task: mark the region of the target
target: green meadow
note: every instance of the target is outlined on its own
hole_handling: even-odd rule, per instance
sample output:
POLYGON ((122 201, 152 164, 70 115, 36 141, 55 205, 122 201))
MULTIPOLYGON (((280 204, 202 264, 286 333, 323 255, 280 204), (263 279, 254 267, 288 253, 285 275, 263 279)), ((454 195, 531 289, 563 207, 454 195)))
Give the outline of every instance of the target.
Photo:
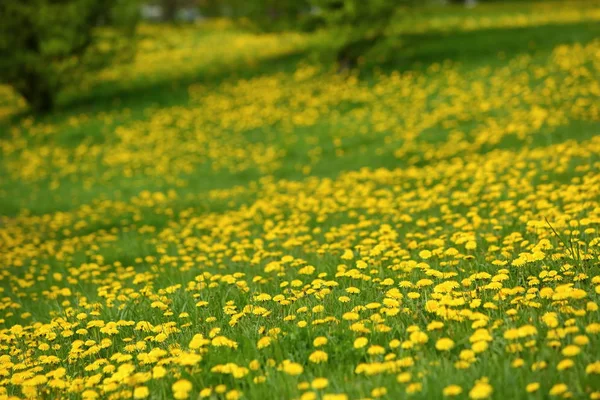
POLYGON ((471 9, 457 6, 414 8, 394 21, 385 40, 359 60, 359 69, 339 72, 335 62, 336 34, 325 29, 314 33, 259 33, 225 19, 190 25, 140 25, 136 33, 136 58, 99 71, 61 93, 54 113, 35 116, 9 87, 0 86, 0 399, 324 399, 509 399, 600 398, 600 1, 518 2, 482 3, 471 9))

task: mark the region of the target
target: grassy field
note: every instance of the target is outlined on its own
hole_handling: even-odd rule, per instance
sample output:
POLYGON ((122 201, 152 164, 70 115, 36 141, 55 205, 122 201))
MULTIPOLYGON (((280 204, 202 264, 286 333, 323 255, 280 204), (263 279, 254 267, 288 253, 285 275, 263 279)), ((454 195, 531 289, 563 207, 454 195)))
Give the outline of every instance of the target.
POLYGON ((600 1, 490 3, 474 8, 427 9, 396 22, 385 45, 387 58, 376 51, 363 59, 360 73, 338 74, 333 63, 336 38, 328 32, 255 35, 223 20, 196 26, 141 26, 138 35, 138 55, 133 62, 108 69, 63 93, 55 114, 33 117, 8 88, 0 87, 0 398, 302 399, 569 398, 600 398, 600 1))

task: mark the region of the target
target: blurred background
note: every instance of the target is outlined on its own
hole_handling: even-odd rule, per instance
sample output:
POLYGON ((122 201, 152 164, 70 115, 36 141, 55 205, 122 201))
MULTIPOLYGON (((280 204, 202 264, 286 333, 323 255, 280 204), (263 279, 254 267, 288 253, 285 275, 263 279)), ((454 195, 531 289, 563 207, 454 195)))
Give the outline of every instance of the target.
MULTIPOLYGON (((393 68, 406 68, 406 61, 425 62, 443 55, 421 50, 421 46, 447 47, 448 58, 453 58, 456 54, 507 51, 526 45, 534 46, 552 42, 561 34, 563 42, 573 42, 575 35, 598 35, 598 30, 590 25, 578 30, 568 26, 563 33, 553 29, 513 32, 519 28, 598 22, 598 2, 591 0, 556 1, 432 0, 196 0, 40 0, 32 1, 4 0, 0 5, 0 80, 4 85, 2 103, 6 112, 7 102, 14 101, 36 113, 47 113, 59 104, 72 102, 76 92, 85 93, 90 86, 101 81, 95 73, 108 67, 130 63, 148 53, 150 37, 156 46, 167 43, 170 49, 180 45, 180 51, 193 44, 213 39, 208 32, 234 31, 257 35, 290 32, 312 39, 312 44, 294 50, 313 60, 334 66, 339 72, 378 64, 393 68), (462 35, 455 44, 450 32, 481 31, 481 35, 462 35), (509 28, 497 34, 493 29, 509 28), (431 38, 438 35, 436 44, 431 38), (422 51, 423 59, 417 56, 422 51)), ((197 58, 212 57, 212 54, 197 54, 197 58)), ((207 48, 198 48, 198 52, 206 52, 207 48)), ((7 105, 13 110, 15 102, 7 105)), ((233 45, 223 41, 224 47, 233 45)), ((228 48, 235 53, 238 48, 228 48)))
MULTIPOLYGON (((142 191, 159 192, 177 191, 184 197, 264 179, 299 179, 309 176, 335 176, 342 171, 364 167, 407 168, 503 149, 518 149, 589 138, 597 133, 599 108, 600 0, 445 1, 387 0, 179 0, 148 1, 128 0, 1 0, 0 11, 0 208, 5 215, 51 212, 103 200, 129 201, 142 191)), ((199 200, 180 202, 181 207, 199 200)))

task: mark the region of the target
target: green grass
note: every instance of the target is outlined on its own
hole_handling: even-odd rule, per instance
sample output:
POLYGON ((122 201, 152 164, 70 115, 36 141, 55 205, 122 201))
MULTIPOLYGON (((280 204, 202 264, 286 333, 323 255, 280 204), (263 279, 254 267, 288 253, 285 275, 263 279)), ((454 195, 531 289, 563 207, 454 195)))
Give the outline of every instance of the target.
MULTIPOLYGON (((597 2, 483 4, 472 10, 451 7, 427 9, 413 19, 399 18, 383 47, 367 55, 361 71, 338 75, 333 64, 336 38, 333 33, 256 35, 232 26, 142 27, 140 59, 130 65, 118 65, 89 80, 87 89, 71 88, 62 94, 56 113, 36 117, 18 106, 0 121, 0 344, 8 359, 0 358, 0 393, 33 398, 66 398, 123 396, 129 399, 136 387, 148 386, 151 398, 171 398, 173 383, 182 378, 193 383, 192 399, 204 388, 212 388, 211 399, 234 398, 238 389, 245 398, 311 398, 310 381, 325 376, 330 385, 315 396, 342 392, 350 398, 370 398, 387 391, 383 398, 440 398, 446 385, 461 385, 465 399, 479 378, 488 377, 495 398, 548 398, 551 392, 583 399, 600 393, 598 373, 585 369, 598 360, 599 338, 593 327, 598 323, 600 187, 599 92, 597 2), (169 371, 164 378, 149 379, 143 374, 124 377, 103 366, 131 363, 136 373, 153 371, 141 358, 152 348, 167 350, 161 362, 169 371), (356 372, 357 365, 384 362, 384 355, 366 353, 371 344, 383 346, 388 361, 410 357, 415 364, 370 375, 356 372), (43 383, 21 387, 22 381, 64 366, 69 391, 43 383), (206 337, 222 335, 237 342, 237 349, 209 345, 189 350, 190 340, 199 333, 206 337), (489 346, 460 368, 461 352, 476 347, 477 328, 490 334, 489 346), (261 365, 237 378, 210 370, 217 365, 231 363, 247 368, 253 359, 261 365), (315 337, 326 336, 327 363, 309 362, 315 337), (128 322, 111 335, 94 326, 76 334, 92 320, 128 322), (154 332, 135 328, 142 320, 171 331, 164 341, 154 332), (303 373, 291 377, 280 370, 284 359, 303 365, 303 373), (182 365, 177 349, 203 355, 195 366, 182 365), (429 334, 429 342, 420 345, 409 337, 414 325, 429 334), (510 329, 531 325, 537 333, 510 340, 510 329), (456 345, 446 353, 435 348, 436 339, 449 336, 456 345), (82 346, 94 350, 81 356, 72 350, 76 339, 95 341, 82 346), (445 314, 431 309, 433 302, 458 302, 445 314), (581 354, 563 357, 561 350, 576 342, 581 354), (269 348, 257 349, 257 341, 267 334, 274 338, 269 348), (369 337, 369 346, 356 350, 352 343, 359 336, 369 337), (557 330, 542 320, 546 312, 557 314, 557 330), (527 23, 510 27, 507 16, 525 16, 527 23), (236 324, 230 318, 248 307, 265 307, 266 314, 247 308, 236 324), (403 296, 399 305, 382 307, 394 299, 393 287, 403 296), (524 387, 538 381, 541 389, 529 395, 524 387), (57 363, 42 364, 42 355, 57 355, 57 363), (433 320, 445 322, 441 330, 426 330, 433 320), (360 320, 346 321, 343 315, 355 309, 360 320), (556 369, 563 358, 575 361, 568 369, 556 369), (262 301, 255 297, 265 293, 282 299, 262 301), (131 361, 112 358, 116 353, 133 355, 131 361), (543 293, 567 292, 564 300, 543 293), (98 369, 84 370, 98 360, 105 363, 98 369), (438 285, 457 283, 448 293, 438 285), (534 368, 540 360, 549 364, 544 370, 534 368), (353 260, 342 257, 346 249, 353 251, 353 260), (360 288, 360 293, 347 294, 348 287, 360 288), (407 383, 397 374, 411 372, 407 383), (479 21, 472 27, 455 21, 479 21), (523 367, 510 366, 520 357, 523 367), (108 338, 105 348, 93 346, 108 338), (127 346, 144 341, 137 350, 127 346), (89 386, 77 387, 79 377, 89 386)), ((10 110, 18 101, 7 96, 0 104, 10 110)))

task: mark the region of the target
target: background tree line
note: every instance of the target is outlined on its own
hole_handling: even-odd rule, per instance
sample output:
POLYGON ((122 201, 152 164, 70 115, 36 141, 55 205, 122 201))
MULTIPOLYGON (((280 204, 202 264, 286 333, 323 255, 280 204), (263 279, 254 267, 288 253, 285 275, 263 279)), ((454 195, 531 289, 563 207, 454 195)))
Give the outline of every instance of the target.
MULTIPOLYGON (((28 103, 34 112, 48 112, 54 107, 56 95, 64 86, 76 82, 83 75, 133 53, 133 35, 139 15, 141 0, 1 0, 0 5, 0 82, 12 86, 28 103)), ((250 21, 257 30, 264 31, 298 30, 309 31, 322 28, 333 30, 338 41, 337 58, 341 70, 356 66, 359 57, 374 46, 383 38, 391 20, 418 0, 184 0, 158 0, 165 20, 173 21, 181 7, 197 7, 205 17, 222 16, 250 21)))

